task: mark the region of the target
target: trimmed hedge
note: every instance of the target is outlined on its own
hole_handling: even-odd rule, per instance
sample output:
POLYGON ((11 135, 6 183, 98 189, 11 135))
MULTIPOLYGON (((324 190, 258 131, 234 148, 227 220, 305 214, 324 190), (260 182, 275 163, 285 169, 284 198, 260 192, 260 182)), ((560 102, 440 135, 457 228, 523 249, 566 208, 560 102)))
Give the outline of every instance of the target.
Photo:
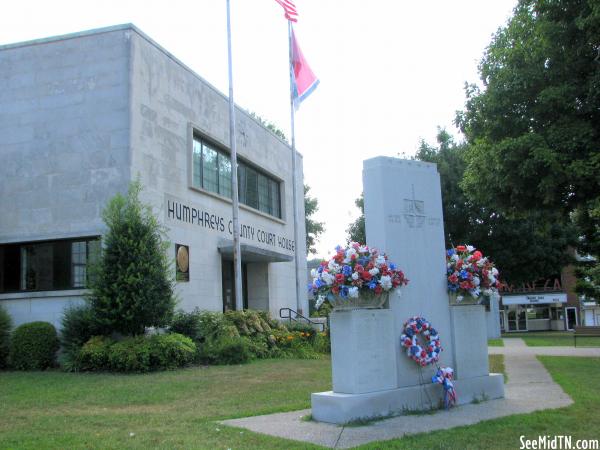
POLYGON ((89 303, 73 306, 66 309, 63 316, 61 325, 60 340, 63 350, 60 358, 60 362, 63 369, 69 371, 78 370, 79 363, 77 361, 79 353, 86 342, 87 342, 94 336, 100 336, 110 333, 99 322, 92 309, 89 303))
POLYGON ((12 336, 10 352, 10 363, 13 368, 20 370, 42 370, 55 366, 55 361, 56 353, 59 347, 59 342, 56 330, 54 326, 47 322, 30 322, 17 327, 12 336))
POLYGON ((83 371, 147 372, 152 370, 173 369, 186 366, 193 362, 197 351, 196 346, 190 338, 175 333, 160 335, 129 337, 117 342, 105 336, 95 336, 85 343, 78 354, 76 362, 77 369, 83 371))
POLYGON ((6 310, 0 305, 0 369, 6 368, 8 365, 8 359, 10 348, 10 335, 12 327, 12 321, 10 316, 6 310))

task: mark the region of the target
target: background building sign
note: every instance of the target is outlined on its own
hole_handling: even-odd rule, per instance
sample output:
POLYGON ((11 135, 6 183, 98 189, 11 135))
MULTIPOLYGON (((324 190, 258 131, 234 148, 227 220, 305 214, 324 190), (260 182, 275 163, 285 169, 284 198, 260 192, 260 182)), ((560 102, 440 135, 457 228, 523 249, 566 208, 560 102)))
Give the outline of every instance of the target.
POLYGON ((536 304, 565 303, 567 302, 567 293, 541 293, 543 294, 503 295, 502 300, 503 305, 513 305, 536 304))

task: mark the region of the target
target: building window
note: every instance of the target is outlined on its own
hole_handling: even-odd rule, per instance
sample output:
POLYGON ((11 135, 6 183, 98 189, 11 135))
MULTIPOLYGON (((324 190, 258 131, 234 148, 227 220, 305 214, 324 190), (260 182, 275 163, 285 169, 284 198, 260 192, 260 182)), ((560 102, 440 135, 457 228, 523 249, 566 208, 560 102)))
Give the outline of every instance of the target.
POLYGON ((99 238, 82 238, 80 239, 38 242, 0 245, 0 292, 36 291, 47 290, 60 290, 86 287, 88 276, 87 266, 99 251, 99 238))
MULTIPOLYGON (((195 137, 193 142, 192 159, 192 185, 231 199, 231 168, 230 155, 199 138, 195 137)), ((238 181, 239 199, 241 203, 281 219, 280 192, 280 182, 255 168, 238 160, 238 181)))

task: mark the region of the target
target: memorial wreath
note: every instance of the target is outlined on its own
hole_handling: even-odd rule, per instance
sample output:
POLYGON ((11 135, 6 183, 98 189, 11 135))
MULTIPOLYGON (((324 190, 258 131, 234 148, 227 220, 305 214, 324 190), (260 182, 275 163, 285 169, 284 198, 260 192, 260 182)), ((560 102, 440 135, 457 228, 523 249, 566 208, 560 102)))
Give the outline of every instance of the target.
POLYGON ((404 324, 404 332, 401 336, 401 345, 406 349, 407 355, 422 367, 429 365, 438 361, 442 349, 439 334, 424 317, 414 316, 404 324), (417 337, 420 333, 426 342, 424 347, 419 344, 417 337))

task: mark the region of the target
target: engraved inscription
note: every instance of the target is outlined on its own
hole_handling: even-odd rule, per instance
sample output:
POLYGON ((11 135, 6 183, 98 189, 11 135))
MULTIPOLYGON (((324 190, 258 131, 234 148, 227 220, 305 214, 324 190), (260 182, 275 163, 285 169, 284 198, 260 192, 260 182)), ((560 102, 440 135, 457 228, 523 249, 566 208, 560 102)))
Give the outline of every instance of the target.
POLYGON ((426 219, 425 212, 424 201, 416 199, 414 189, 414 185, 415 184, 411 185, 412 189, 412 199, 404 199, 404 216, 410 228, 422 228, 424 224, 426 219))

